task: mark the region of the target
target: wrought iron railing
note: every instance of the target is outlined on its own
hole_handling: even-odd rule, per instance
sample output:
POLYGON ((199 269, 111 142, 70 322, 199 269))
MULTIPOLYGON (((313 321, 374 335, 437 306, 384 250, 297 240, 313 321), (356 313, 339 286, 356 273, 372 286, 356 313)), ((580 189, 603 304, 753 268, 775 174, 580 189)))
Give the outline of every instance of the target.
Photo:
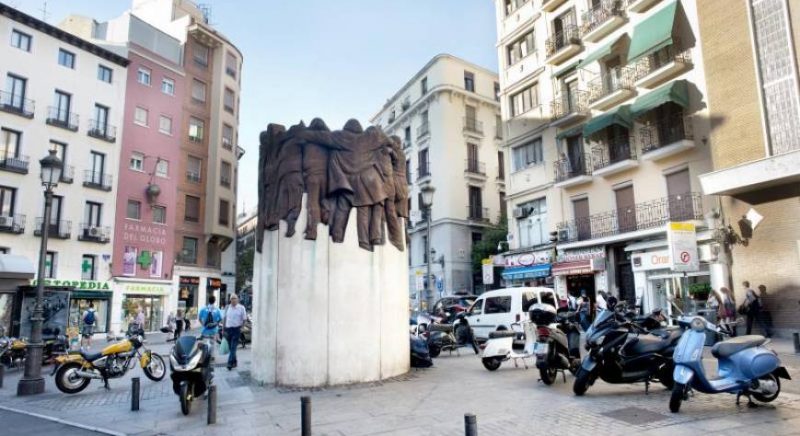
POLYGON ((175 256, 175 261, 176 263, 193 265, 197 264, 197 253, 193 253, 185 254, 179 251, 175 256))
MULTIPOLYGON (((71 236, 71 221, 62 220, 58 221, 50 221, 48 231, 48 238, 65 239, 69 239, 71 236)), ((37 217, 35 223, 34 236, 42 236, 43 225, 44 217, 37 217)))
POLYGON ((5 216, 0 215, 0 232, 6 233, 19 234, 24 233, 25 227, 26 215, 22 214, 17 214, 13 215, 5 216))
POLYGON ((563 158, 556 161, 554 164, 555 179, 556 183, 565 181, 577 177, 585 175, 591 175, 591 169, 588 161, 583 153, 582 153, 572 160, 563 158))
POLYGON ((229 176, 221 176, 220 180, 220 184, 225 187, 230 187, 231 185, 231 177, 229 176))
POLYGON ((573 24, 564 26, 564 27, 561 31, 555 32, 550 35, 545 42, 546 57, 549 57, 557 53, 564 48, 573 44, 581 44, 581 32, 578 26, 573 24))
POLYGON ((634 75, 634 80, 638 80, 648 75, 673 62, 684 64, 691 64, 691 50, 680 48, 679 43, 677 42, 657 51, 647 56, 641 58, 634 62, 631 66, 635 70, 634 75))
POLYGON ((2 170, 24 174, 28 174, 29 161, 29 157, 25 155, 19 155, 17 156, 0 156, 0 170, 2 170))
POLYGON ((421 125, 417 127, 417 138, 423 137, 424 136, 430 133, 429 128, 429 123, 428 121, 424 121, 421 125))
POLYGON ((584 35, 596 29, 613 17, 618 16, 624 16, 626 2, 623 0, 603 0, 596 5, 582 14, 582 25, 581 29, 583 34, 584 35))
POLYGON ((463 128, 465 132, 466 131, 481 134, 483 133, 483 123, 475 118, 469 117, 464 117, 463 122, 464 120, 464 124, 463 128))
POLYGON ((111 175, 102 172, 98 172, 90 170, 84 170, 84 177, 83 186, 95 189, 101 189, 99 190, 109 191, 112 189, 112 185, 113 179, 111 175))
POLYGON ((587 91, 575 90, 566 95, 557 95, 551 103, 551 120, 554 121, 565 117, 568 115, 575 113, 583 113, 587 111, 588 105, 588 95, 587 91))
POLYGON ((46 121, 47 124, 77 132, 78 128, 78 122, 79 118, 78 114, 67 111, 51 105, 48 109, 48 115, 46 121))
POLYGON ((110 142, 115 142, 116 138, 116 127, 108 124, 108 123, 101 120, 89 119, 89 126, 88 135, 92 137, 110 142))
POLYGON ((642 153, 645 154, 682 140, 689 140, 693 139, 691 120, 681 114, 667 118, 655 120, 652 124, 642 127, 638 131, 638 139, 642 146, 642 153))
POLYGON ((467 205, 467 216, 468 220, 475 221, 487 222, 490 220, 488 208, 477 205, 467 205))
POLYGON ((588 83, 589 95, 589 102, 592 103, 605 97, 613 93, 624 89, 633 90, 635 78, 635 69, 630 67, 623 67, 614 69, 594 79, 588 83))
POLYGON ((91 223, 80 223, 80 228, 78 236, 78 240, 82 241, 102 243, 106 243, 110 242, 111 229, 107 226, 98 226, 91 223))
POLYGON ((194 183, 200 183, 201 179, 201 176, 199 172, 187 171, 186 174, 187 181, 194 183))
POLYGON ((475 159, 465 159, 465 172, 475 174, 486 176, 486 170, 485 163, 479 161, 475 159))
POLYGON ((0 91, 0 110, 30 118, 34 116, 35 105, 34 100, 28 99, 24 97, 24 94, 16 93, 12 93, 4 91, 0 91))
POLYGON ((637 204, 633 206, 609 211, 562 222, 557 225, 560 242, 568 242, 606 237, 634 231, 651 229, 663 226, 668 222, 675 221, 703 220, 703 206, 701 193, 688 193, 669 196, 637 204))
POLYGON ((626 160, 632 159, 636 160, 636 152, 632 137, 626 136, 617 136, 600 142, 600 144, 592 148, 592 156, 593 168, 595 171, 626 160))
POLYGON ((60 176, 60 182, 66 183, 69 184, 73 183, 74 179, 74 166, 68 165, 67 165, 62 168, 61 178, 60 176))

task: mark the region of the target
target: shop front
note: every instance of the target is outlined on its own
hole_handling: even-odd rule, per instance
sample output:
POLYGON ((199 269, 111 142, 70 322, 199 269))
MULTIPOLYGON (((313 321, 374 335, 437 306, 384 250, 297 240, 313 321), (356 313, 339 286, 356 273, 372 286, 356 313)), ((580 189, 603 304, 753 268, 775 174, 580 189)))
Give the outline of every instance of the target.
MULTIPOLYGON (((80 331, 83 314, 91 305, 94 309, 96 318, 95 333, 107 333, 111 327, 111 310, 113 302, 113 292, 112 283, 107 281, 84 280, 45 279, 45 287, 60 287, 67 286, 72 288, 70 295, 68 307, 67 327, 76 331, 80 331)), ((38 280, 32 280, 31 286, 36 286, 38 280)))
POLYGON ((534 251, 512 254, 495 258, 495 266, 503 266, 502 279, 505 287, 533 286, 551 286, 548 279, 551 272, 552 250, 546 250, 534 251))
POLYGON ((178 310, 186 314, 189 319, 194 319, 197 317, 199 301, 199 296, 200 278, 195 276, 180 276, 179 279, 178 306, 178 310))
POLYGON ((149 332, 159 330, 165 323, 169 297, 172 285, 164 283, 139 282, 133 281, 126 281, 121 283, 122 300, 120 314, 120 326, 123 331, 127 330, 129 324, 134 321, 140 310, 144 313, 145 322, 144 329, 149 332))
POLYGON ((604 247, 599 246, 559 251, 557 261, 552 268, 552 272, 557 294, 561 297, 571 296, 577 298, 583 295, 587 295, 593 307, 598 290, 606 290, 606 259, 604 247))
POLYGON ((682 313, 695 313, 699 309, 704 308, 706 300, 711 290, 711 275, 708 263, 701 261, 697 271, 683 273, 671 270, 670 250, 664 248, 636 252, 631 255, 632 266, 635 278, 637 298, 641 305, 642 311, 646 313, 658 308, 666 310, 669 315, 678 315, 682 313))

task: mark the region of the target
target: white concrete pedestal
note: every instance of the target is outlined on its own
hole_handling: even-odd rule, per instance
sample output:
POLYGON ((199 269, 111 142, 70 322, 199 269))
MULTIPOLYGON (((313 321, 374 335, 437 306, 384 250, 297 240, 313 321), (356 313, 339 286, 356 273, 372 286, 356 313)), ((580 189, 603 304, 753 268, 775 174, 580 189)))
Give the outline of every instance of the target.
POLYGON ((300 387, 314 387, 375 381, 403 374, 409 370, 408 295, 408 254, 387 243, 370 252, 358 247, 355 208, 351 212, 344 243, 338 244, 329 240, 327 226, 319 224, 317 241, 305 241, 303 233, 306 225, 305 198, 304 206, 293 237, 285 238, 286 224, 282 220, 280 231, 265 231, 262 252, 255 252, 253 286, 253 334, 252 377, 260 383, 300 387))

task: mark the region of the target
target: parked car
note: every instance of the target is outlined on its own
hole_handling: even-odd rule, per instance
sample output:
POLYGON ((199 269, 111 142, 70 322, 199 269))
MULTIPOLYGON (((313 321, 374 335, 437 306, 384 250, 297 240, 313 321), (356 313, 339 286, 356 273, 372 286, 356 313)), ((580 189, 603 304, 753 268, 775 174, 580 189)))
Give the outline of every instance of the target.
POLYGON ((474 336, 480 341, 484 341, 489 338, 489 333, 496 331, 512 330, 512 325, 528 318, 528 310, 531 305, 539 303, 548 304, 558 307, 555 293, 552 289, 543 287, 515 287, 490 291, 480 295, 465 313, 460 315, 455 323, 456 334, 458 337, 458 329, 468 326, 472 328, 474 336))

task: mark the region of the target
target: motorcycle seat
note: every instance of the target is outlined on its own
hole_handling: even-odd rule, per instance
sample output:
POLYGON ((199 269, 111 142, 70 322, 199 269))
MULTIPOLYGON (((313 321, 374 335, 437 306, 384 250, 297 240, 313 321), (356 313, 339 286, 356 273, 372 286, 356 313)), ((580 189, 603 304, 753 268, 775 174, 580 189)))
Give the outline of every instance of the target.
POLYGON ((643 334, 636 337, 629 339, 629 345, 625 347, 626 349, 626 354, 643 354, 656 352, 665 348, 672 343, 672 337, 662 338, 658 336, 649 334, 643 334))
POLYGON ((85 360, 90 362, 95 360, 101 357, 102 353, 101 352, 93 353, 87 353, 83 351, 80 352, 81 355, 85 360))
POLYGON ((718 343, 713 346, 711 352, 714 357, 721 358, 728 357, 743 350, 761 345, 766 342, 766 338, 758 335, 749 335, 732 338, 718 343))
POLYGON ((517 332, 511 331, 495 331, 489 333, 488 338, 491 339, 510 337, 515 337, 517 334, 517 332))

